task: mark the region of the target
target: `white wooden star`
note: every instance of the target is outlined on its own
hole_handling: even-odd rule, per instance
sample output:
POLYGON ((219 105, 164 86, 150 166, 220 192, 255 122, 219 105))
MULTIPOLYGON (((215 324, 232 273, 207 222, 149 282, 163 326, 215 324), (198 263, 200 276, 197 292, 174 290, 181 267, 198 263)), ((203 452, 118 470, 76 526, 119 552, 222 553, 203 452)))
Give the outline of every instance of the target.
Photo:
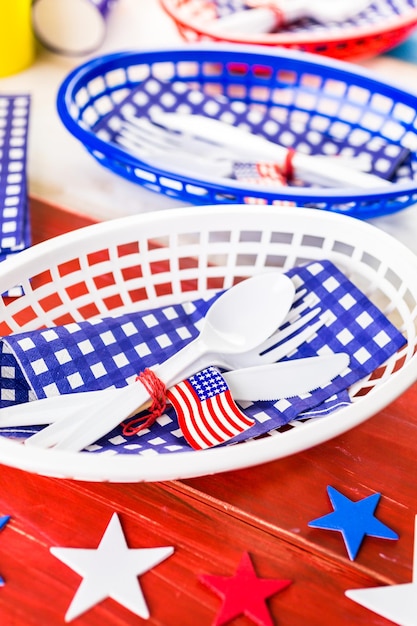
POLYGON ((417 515, 415 519, 414 542, 413 571, 413 579, 411 583, 379 587, 356 589, 352 589, 345 592, 346 596, 368 609, 379 615, 388 619, 400 626, 417 626, 417 515))
POLYGON ((114 513, 99 544, 96 549, 69 548, 51 547, 51 553, 83 577, 65 616, 67 623, 109 596, 140 617, 148 619, 150 614, 138 580, 139 576, 151 569, 174 553, 174 547, 166 547, 131 549, 128 548, 118 516, 114 513))

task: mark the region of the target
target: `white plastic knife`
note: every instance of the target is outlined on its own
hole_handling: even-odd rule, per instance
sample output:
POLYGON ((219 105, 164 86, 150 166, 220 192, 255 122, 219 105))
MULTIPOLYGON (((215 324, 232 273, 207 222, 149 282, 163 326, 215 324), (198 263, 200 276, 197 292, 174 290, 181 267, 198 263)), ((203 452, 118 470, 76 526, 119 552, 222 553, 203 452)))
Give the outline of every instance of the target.
MULTIPOLYGON (((324 386, 348 367, 349 361, 349 356, 346 352, 299 359, 245 368, 228 372, 222 374, 228 385, 234 399, 242 401, 269 401, 306 394, 320 387, 324 386)), ((107 390, 98 390, 50 397, 26 403, 0 409, 0 427, 13 427, 50 424, 73 412, 77 409, 86 411, 97 402, 97 397, 104 398, 107 390)))
POLYGON ((336 353, 327 355, 297 359, 276 363, 250 367, 232 371, 222 374, 228 385, 234 399, 242 401, 269 401, 303 395, 327 384, 347 368, 350 360, 348 353, 336 353))

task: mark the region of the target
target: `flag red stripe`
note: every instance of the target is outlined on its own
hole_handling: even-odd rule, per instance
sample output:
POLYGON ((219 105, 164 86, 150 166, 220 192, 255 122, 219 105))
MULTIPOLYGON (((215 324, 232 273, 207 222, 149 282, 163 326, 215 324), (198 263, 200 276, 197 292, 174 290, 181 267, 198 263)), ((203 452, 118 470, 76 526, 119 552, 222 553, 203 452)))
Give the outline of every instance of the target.
POLYGON ((251 426, 255 423, 253 419, 247 416, 237 407, 229 389, 221 395, 221 401, 227 412, 227 415, 231 414, 231 425, 243 429, 251 426))
POLYGON ((229 429, 225 419, 226 416, 222 414, 223 410, 220 396, 215 396, 207 401, 206 408, 202 407, 202 411, 204 411, 204 420, 207 425, 213 424, 213 428, 217 428, 220 432, 221 442, 226 440, 235 435, 235 431, 229 429))
POLYGON ((226 441, 231 437, 238 433, 237 432, 228 430, 225 426, 221 418, 217 413, 223 409, 213 404, 218 405, 219 399, 221 395, 217 394, 203 403, 189 381, 184 381, 179 385, 183 390, 183 397, 187 394, 189 403, 187 407, 192 406, 188 416, 184 413, 184 419, 188 418, 192 423, 199 435, 204 441, 208 441, 210 446, 226 441))
POLYGON ((167 392, 167 396, 174 407, 177 414, 179 425, 187 441, 193 448, 198 449, 204 448, 212 445, 210 441, 203 436, 202 438, 197 430, 196 431, 194 421, 186 419, 186 412, 191 415, 193 411, 187 392, 186 394, 183 389, 184 381, 167 392))
POLYGON ((212 424, 207 418, 212 414, 208 410, 207 401, 203 404, 188 379, 180 384, 182 388, 184 396, 187 396, 188 404, 191 408, 189 411, 188 416, 184 411, 184 419, 187 419, 192 423, 195 430, 199 436, 205 443, 204 447, 209 447, 221 443, 225 440, 224 433, 221 428, 216 428, 216 424, 212 424))
POLYGON ((222 434, 222 440, 225 441, 230 438, 235 436, 254 424, 253 420, 245 416, 235 404, 233 399, 229 391, 217 395, 207 401, 212 410, 206 410, 206 420, 215 424, 222 434))
POLYGON ((168 398, 172 403, 177 414, 179 424, 184 436, 193 448, 198 449, 206 448, 224 442, 253 425, 254 421, 244 415, 235 404, 230 391, 222 392, 203 402, 199 399, 198 395, 188 381, 183 381, 168 392, 168 398))

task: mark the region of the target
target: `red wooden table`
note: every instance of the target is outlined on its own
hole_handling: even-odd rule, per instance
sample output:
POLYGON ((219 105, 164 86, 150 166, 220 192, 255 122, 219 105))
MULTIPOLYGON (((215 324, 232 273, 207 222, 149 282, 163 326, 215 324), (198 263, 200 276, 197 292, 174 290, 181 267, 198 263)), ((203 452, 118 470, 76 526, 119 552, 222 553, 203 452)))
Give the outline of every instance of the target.
MULTIPOLYGON (((64 617, 82 578, 49 552, 52 547, 96 548, 114 512, 118 514, 129 549, 173 545, 174 554, 138 578, 151 615, 146 621, 108 597, 71 622, 78 626, 110 625, 208 626, 215 623, 223 600, 199 580, 202 574, 233 577, 244 553, 248 551, 258 578, 291 579, 291 585, 265 600, 272 624, 279 626, 387 625, 392 623, 345 597, 345 590, 411 582, 415 516, 417 512, 414 483, 417 466, 417 384, 413 386, 386 409, 350 432, 305 452, 254 468, 188 480, 159 483, 115 484, 81 482, 42 477, 0 465, 0 516, 11 516, 0 532, 0 575, 5 583, 0 589, 0 625, 5 626, 53 626, 65 624, 64 617), (355 560, 349 559, 341 533, 308 527, 308 522, 332 511, 326 489, 330 484, 354 501, 380 492, 382 496, 375 513, 379 520, 399 534, 398 541, 366 536, 355 560)), ((31 210, 35 242, 89 224, 94 220, 31 200, 31 210)), ((250 626, 255 620, 243 615, 229 622, 236 626, 250 626)))

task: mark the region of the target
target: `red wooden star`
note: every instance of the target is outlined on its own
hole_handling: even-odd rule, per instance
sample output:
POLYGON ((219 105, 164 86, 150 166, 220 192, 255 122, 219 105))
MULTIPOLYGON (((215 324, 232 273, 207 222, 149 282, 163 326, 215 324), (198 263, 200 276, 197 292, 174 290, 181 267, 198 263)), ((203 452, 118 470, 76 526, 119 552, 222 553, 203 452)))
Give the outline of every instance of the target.
POLYGON ((234 576, 229 577, 210 575, 201 575, 200 580, 213 591, 223 598, 223 604, 212 626, 222 626, 242 614, 251 619, 259 626, 274 626, 268 609, 265 603, 265 599, 289 586, 293 582, 289 580, 267 579, 258 578, 249 555, 246 551, 242 557, 234 576))

